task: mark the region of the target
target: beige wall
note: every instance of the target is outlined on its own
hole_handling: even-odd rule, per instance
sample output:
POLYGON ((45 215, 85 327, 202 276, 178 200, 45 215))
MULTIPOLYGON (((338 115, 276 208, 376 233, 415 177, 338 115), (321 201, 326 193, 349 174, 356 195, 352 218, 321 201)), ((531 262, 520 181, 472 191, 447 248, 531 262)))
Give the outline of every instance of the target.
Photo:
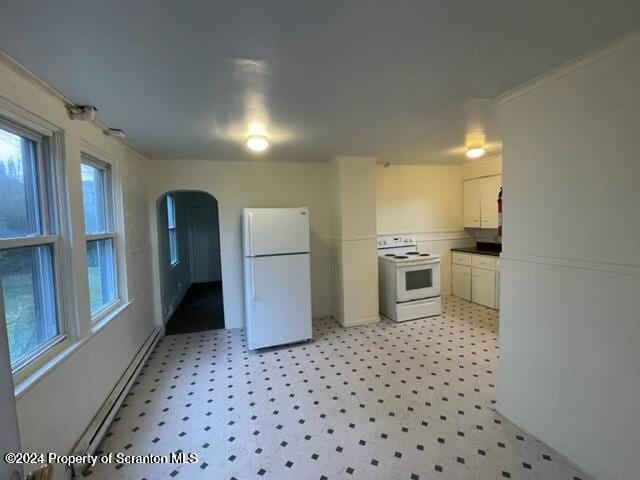
MULTIPOLYGON (((74 246, 72 259, 66 267, 72 271, 75 282, 65 285, 73 302, 66 319, 72 346, 44 367, 48 373, 29 377, 17 385, 17 408, 23 451, 69 454, 72 449, 154 327, 151 311, 151 288, 147 277, 151 267, 148 206, 146 182, 149 172, 149 161, 121 141, 105 136, 95 124, 69 120, 62 102, 48 91, 33 82, 11 64, 0 61, 0 113, 10 110, 31 112, 64 131, 65 149, 65 179, 68 191, 71 240, 74 246), (127 268, 126 280, 130 305, 99 329, 92 329, 89 314, 80 171, 80 152, 89 150, 95 155, 114 162, 114 182, 122 192, 124 215, 124 231, 119 231, 119 240, 124 242, 124 254, 127 268)), ((64 469, 55 467, 56 478, 60 478, 64 469)))
POLYGON ((376 171, 376 199, 377 231, 378 235, 395 234, 416 234, 418 239, 418 249, 441 255, 441 285, 443 294, 449 294, 451 290, 451 248, 473 246, 476 242, 464 231, 462 218, 463 198, 462 167, 458 165, 444 166, 399 166, 394 165, 387 167, 377 166, 376 171))
POLYGON ((407 233, 429 233, 462 230, 462 209, 463 195, 461 169, 459 165, 445 166, 428 166, 393 166, 376 168, 376 196, 377 230, 379 235, 407 233))
MULTIPOLYGON (((314 318, 331 315, 331 303, 329 237, 329 193, 330 186, 329 165, 324 163, 267 162, 257 160, 248 162, 201 160, 186 160, 154 161, 149 199, 154 206, 161 195, 172 190, 200 190, 211 194, 218 200, 225 323, 227 328, 238 328, 244 325, 241 213, 243 207, 291 207, 308 206, 310 210, 311 242, 312 309, 314 318)), ((154 256, 158 251, 157 227, 153 227, 154 256)), ((156 209, 152 208, 152 225, 156 225, 156 209)), ((153 265, 155 281, 159 282, 157 265, 153 265)), ((156 313, 159 317, 160 301, 156 298, 156 313)), ((157 282, 154 292, 160 292, 157 282)))
POLYGON ((615 45, 557 73, 552 82, 540 81, 506 99, 500 110, 504 148, 504 189, 505 195, 500 334, 499 411, 601 479, 626 480, 637 477, 640 470, 640 416, 637 411, 640 399, 640 220, 640 174, 638 120, 640 112, 640 40, 615 45))

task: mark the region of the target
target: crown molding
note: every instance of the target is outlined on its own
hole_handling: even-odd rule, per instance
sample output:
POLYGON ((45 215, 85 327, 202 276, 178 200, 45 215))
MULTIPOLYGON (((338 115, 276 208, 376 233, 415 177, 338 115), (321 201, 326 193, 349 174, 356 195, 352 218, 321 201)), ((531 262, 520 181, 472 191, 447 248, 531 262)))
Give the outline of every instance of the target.
POLYGON ((460 165, 464 166, 477 165, 485 163, 489 163, 495 161, 502 161, 502 154, 496 154, 498 155, 486 156, 482 157, 479 159, 467 159, 461 164, 460 165))
POLYGON ((494 98, 499 104, 507 103, 521 96, 562 78, 569 74, 584 68, 600 60, 616 54, 633 43, 640 41, 640 29, 618 37, 610 42, 557 67, 534 78, 499 95, 494 98))
MULTIPOLYGON (((74 102, 38 76, 32 72, 25 66, 0 48, 0 61, 6 65, 12 70, 27 80, 28 82, 52 96, 66 106, 75 106, 74 102)), ((146 160, 152 159, 144 150, 127 138, 112 137, 116 140, 120 142, 133 151, 142 156, 146 160)), ((109 128, 95 118, 89 122, 98 128, 102 131, 109 128)))

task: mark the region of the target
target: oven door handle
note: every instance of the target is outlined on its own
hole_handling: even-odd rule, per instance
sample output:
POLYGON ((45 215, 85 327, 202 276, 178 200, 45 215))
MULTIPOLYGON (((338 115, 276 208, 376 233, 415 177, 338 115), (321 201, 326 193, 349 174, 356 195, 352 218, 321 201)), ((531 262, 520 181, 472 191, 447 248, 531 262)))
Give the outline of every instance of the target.
POLYGON ((405 267, 415 267, 431 265, 435 265, 440 263, 440 260, 433 260, 431 261, 421 261, 413 263, 414 262, 407 262, 398 264, 400 268, 405 267))

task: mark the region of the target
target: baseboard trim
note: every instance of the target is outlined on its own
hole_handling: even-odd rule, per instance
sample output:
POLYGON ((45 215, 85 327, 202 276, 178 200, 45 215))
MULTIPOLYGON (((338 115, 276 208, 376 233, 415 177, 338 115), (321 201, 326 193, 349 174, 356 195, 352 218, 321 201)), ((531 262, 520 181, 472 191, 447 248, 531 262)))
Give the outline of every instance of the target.
MULTIPOLYGON (((72 451, 72 454, 90 455, 94 454, 99 445, 138 375, 155 347, 158 341, 163 335, 163 329, 160 327, 156 327, 147 338, 144 343, 107 398, 100 409, 83 434, 72 451)), ((74 466, 78 471, 83 472, 88 468, 87 464, 76 465, 74 466)))
POLYGON ((377 323, 381 320, 379 316, 375 316, 375 317, 366 318, 364 319, 358 320, 354 322, 346 323, 339 322, 342 327, 347 328, 368 325, 377 323))
POLYGON ((512 412, 511 412, 498 402, 496 406, 496 412, 510 422, 527 433, 527 435, 546 445, 551 448, 562 457, 567 463, 572 465, 597 479, 606 480, 614 480, 610 476, 593 465, 591 461, 578 454, 569 448, 561 448, 557 445, 544 440, 532 426, 531 424, 512 412))
POLYGON ((187 287, 182 290, 171 303, 168 311, 163 313, 163 325, 167 326, 166 325, 168 321, 183 300, 187 292, 193 283, 190 283, 187 287))

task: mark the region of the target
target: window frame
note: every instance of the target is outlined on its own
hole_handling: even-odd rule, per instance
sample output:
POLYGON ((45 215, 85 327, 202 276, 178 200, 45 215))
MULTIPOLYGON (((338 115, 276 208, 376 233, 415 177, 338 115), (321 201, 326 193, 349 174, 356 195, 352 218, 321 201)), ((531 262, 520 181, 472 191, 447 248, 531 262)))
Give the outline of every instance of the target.
POLYGON ((167 221, 167 229, 168 249, 170 266, 174 268, 180 263, 180 259, 178 247, 178 230, 176 218, 176 203, 175 196, 170 193, 166 195, 167 221), (172 255, 172 250, 175 250, 175 260, 172 255), (174 249, 171 248, 172 239, 173 237, 174 249), (169 208, 169 201, 172 205, 172 209, 169 208))
MULTIPOLYGON (((85 148, 80 152, 80 170, 83 164, 101 170, 103 177, 103 199, 105 214, 105 231, 96 233, 86 233, 86 225, 84 225, 84 196, 83 200, 83 219, 85 243, 85 253, 88 243, 103 240, 111 240, 113 251, 113 274, 115 298, 92 315, 91 308, 89 289, 87 288, 87 298, 91 323, 95 325, 107 317, 124 303, 124 297, 123 280, 121 274, 123 269, 120 260, 119 223, 117 219, 117 197, 113 180, 114 174, 114 163, 96 157, 103 155, 96 155, 85 148)), ((86 259, 85 266, 87 284, 89 288, 88 259, 86 259)), ((81 195, 84 195, 83 190, 81 185, 81 195)))
MULTIPOLYGON (((3 110, 0 116, 0 128, 6 131, 35 142, 35 174, 38 185, 38 197, 40 233, 11 237, 0 238, 0 251, 11 250, 21 248, 50 247, 52 257, 53 297, 55 304, 55 317, 58 333, 12 364, 11 369, 15 380, 31 373, 70 345, 73 327, 67 314, 66 296, 68 289, 64 280, 68 279, 65 268, 65 238, 69 228, 61 220, 59 213, 63 202, 61 193, 65 188, 63 169, 63 136, 61 132, 42 128, 30 128, 23 125, 22 118, 15 120, 3 110)), ((0 320, 6 322, 3 296, 0 290, 0 320)))

